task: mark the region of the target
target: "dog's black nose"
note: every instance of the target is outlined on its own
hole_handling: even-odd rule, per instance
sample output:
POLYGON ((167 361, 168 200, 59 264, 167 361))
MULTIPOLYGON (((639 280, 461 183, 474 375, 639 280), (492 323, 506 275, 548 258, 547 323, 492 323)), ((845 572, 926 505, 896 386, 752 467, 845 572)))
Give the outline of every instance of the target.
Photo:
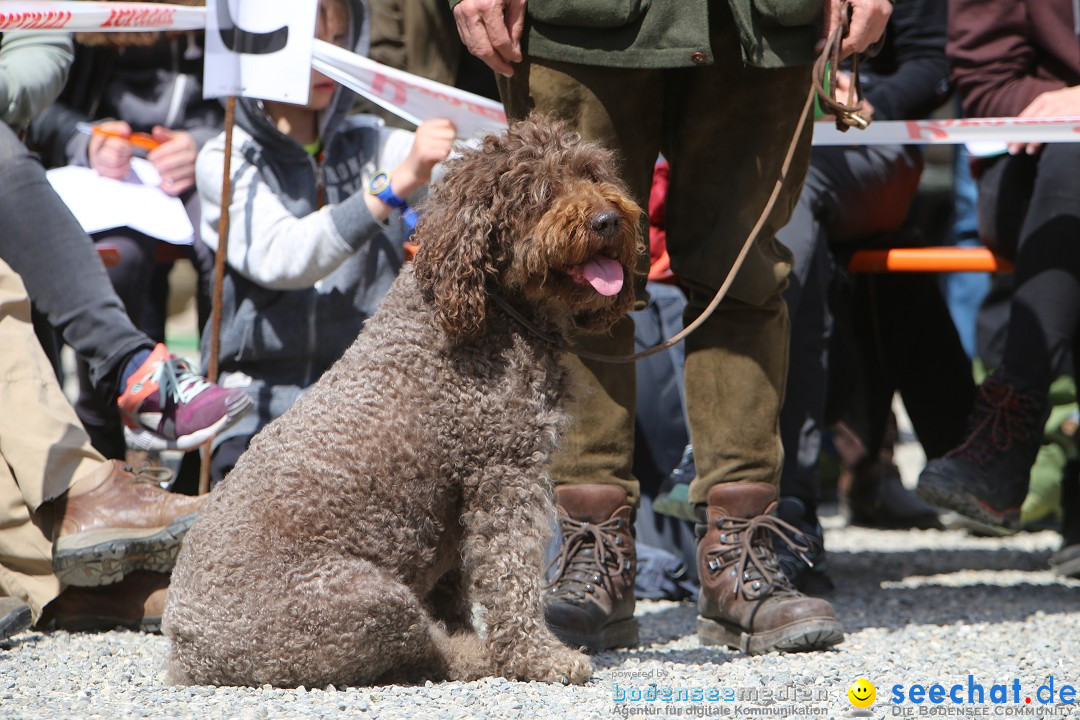
POLYGON ((594 216, 591 221, 592 229, 600 235, 606 238, 612 237, 619 228, 620 220, 619 214, 612 210, 604 210, 594 216))

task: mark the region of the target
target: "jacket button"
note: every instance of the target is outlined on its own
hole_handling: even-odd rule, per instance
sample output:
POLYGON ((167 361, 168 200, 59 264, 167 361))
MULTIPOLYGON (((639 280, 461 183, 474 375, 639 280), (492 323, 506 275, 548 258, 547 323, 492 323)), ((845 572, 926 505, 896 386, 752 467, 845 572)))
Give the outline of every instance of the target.
POLYGON ((707 57, 705 53, 700 51, 696 51, 691 53, 690 58, 691 62, 696 65, 701 65, 706 63, 707 57))

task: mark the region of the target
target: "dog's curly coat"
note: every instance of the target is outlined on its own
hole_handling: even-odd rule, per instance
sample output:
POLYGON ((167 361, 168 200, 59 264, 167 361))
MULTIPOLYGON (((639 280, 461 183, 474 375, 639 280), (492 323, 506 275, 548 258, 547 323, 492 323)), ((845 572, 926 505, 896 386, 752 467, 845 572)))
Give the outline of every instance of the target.
POLYGON ((545 118, 530 118, 447 163, 447 174, 433 190, 416 231, 420 249, 351 348, 293 408, 258 434, 189 532, 173 573, 162 629, 171 642, 166 666, 172 681, 183 683, 293 686, 474 678, 488 675, 581 683, 592 674, 588 657, 559 643, 544 624, 542 553, 554 511, 545 465, 566 424, 564 375, 555 348, 515 322, 491 299, 496 293, 549 333, 608 329, 633 303, 631 272, 640 246, 639 211, 617 179, 610 155, 545 118), (621 270, 625 282, 615 295, 594 289, 581 268, 605 259, 609 274, 621 270), (474 602, 483 608, 484 628, 478 635, 471 621, 474 602))

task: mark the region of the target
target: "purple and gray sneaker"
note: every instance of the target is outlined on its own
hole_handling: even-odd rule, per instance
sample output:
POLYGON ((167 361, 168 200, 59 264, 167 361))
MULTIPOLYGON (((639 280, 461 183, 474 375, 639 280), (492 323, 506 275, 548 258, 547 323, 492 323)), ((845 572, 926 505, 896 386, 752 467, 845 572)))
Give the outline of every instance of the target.
POLYGON ((158 344, 144 363, 129 377, 126 388, 117 401, 125 426, 125 438, 129 447, 133 449, 153 451, 171 449, 186 451, 203 444, 236 422, 252 408, 252 400, 240 389, 226 390, 192 371, 186 361, 169 353, 164 344, 158 344))

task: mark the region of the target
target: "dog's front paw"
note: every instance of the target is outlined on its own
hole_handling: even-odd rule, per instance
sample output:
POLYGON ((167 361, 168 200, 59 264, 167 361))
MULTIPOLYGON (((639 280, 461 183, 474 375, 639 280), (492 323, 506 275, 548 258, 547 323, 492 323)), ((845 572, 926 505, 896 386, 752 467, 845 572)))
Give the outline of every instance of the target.
POLYGON ((523 658, 514 664, 513 675, 522 679, 565 684, 583 684, 592 677, 592 666, 589 657, 581 652, 560 646, 542 652, 538 652, 527 658, 523 658))

